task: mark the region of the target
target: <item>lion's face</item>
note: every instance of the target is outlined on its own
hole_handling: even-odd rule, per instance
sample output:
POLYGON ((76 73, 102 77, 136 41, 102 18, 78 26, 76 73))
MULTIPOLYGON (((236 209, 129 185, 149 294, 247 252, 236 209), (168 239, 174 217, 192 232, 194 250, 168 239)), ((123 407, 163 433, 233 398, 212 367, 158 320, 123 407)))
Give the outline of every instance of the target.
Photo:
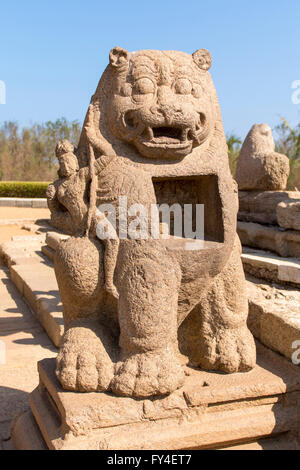
POLYGON ((183 158, 191 152, 193 148, 202 144, 208 137, 213 126, 213 118, 211 97, 206 88, 208 71, 211 61, 208 51, 200 50, 192 55, 177 52, 145 51, 130 54, 120 48, 116 48, 111 51, 110 58, 110 65, 112 69, 112 81, 111 94, 107 111, 109 125, 115 136, 132 144, 136 147, 141 155, 148 158, 166 158, 176 160, 183 158))

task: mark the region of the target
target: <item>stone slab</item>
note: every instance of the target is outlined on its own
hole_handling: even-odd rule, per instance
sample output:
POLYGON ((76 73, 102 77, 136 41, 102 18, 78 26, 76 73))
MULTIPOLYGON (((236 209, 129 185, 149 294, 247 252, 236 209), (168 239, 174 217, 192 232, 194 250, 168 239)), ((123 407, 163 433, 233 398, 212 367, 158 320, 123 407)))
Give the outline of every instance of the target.
POLYGON ((5 264, 9 267, 16 264, 29 264, 37 262, 42 262, 43 258, 41 255, 41 248, 45 241, 45 234, 33 236, 28 236, 14 237, 15 239, 4 243, 0 245, 0 256, 5 264))
POLYGON ((264 450, 271 451, 275 451, 284 450, 288 451, 295 450, 300 450, 299 441, 292 436, 288 433, 285 433, 277 437, 267 439, 263 439, 247 444, 241 444, 233 446, 222 448, 218 450, 245 451, 260 451, 264 450))
POLYGON ((0 207, 23 207, 42 208, 48 208, 47 202, 47 198, 9 198, 1 197, 0 200, 0 207))
MULTIPOLYGON (((186 368, 187 378, 185 386, 167 397, 144 400, 138 399, 117 397, 107 393, 73 393, 62 389, 55 375, 55 360, 47 359, 39 362, 40 385, 31 395, 31 409, 43 438, 50 449, 65 450, 70 449, 119 450, 166 449, 170 450, 219 448, 239 445, 246 445, 267 437, 274 437, 283 433, 290 433, 294 440, 299 432, 298 424, 300 409, 300 370, 278 355, 258 344, 258 363, 254 370, 245 374, 240 373, 231 375, 212 373, 186 368)), ((15 437, 14 442, 18 442, 16 426, 13 433, 15 437)))
POLYGON ((50 261, 54 262, 55 250, 54 250, 50 247, 47 245, 43 245, 42 248, 42 252, 50 261))
POLYGON ((16 225, 33 224, 37 225, 38 224, 40 220, 42 220, 50 224, 50 220, 48 219, 27 218, 8 218, 10 219, 4 218, 6 219, 0 219, 0 226, 11 225, 16 225))
POLYGON ((10 271, 11 278, 20 292, 25 298, 34 313, 57 348, 60 344, 64 329, 63 322, 62 306, 54 271, 52 265, 40 263, 29 265, 17 265, 11 266, 10 271))
POLYGON ((55 345, 56 346, 60 345, 64 329, 63 324, 62 306, 55 275, 52 263, 49 261, 50 257, 46 257, 42 252, 43 245, 50 250, 45 244, 46 237, 46 233, 36 235, 13 237, 12 241, 3 243, 0 247, 0 254, 4 262, 10 269, 10 276, 12 280, 29 305, 36 317, 40 322, 55 345))
POLYGON ((291 202, 284 201, 277 205, 276 213, 277 215, 278 224, 282 227, 286 229, 300 230, 300 198, 299 200, 291 202))
POLYGON ((32 201, 32 207, 35 208, 48 208, 47 199, 45 198, 34 198, 32 201))
POLYGON ((9 278, 9 270, 1 265, 0 272, 0 337, 1 343, 4 347, 4 356, 1 354, 0 363, 0 449, 9 450, 11 445, 10 432, 12 419, 17 415, 27 410, 29 406, 29 393, 38 385, 39 379, 37 369, 37 361, 49 356, 56 357, 57 351, 28 306, 24 299, 9 278))
POLYGON ((30 410, 28 410, 17 420, 14 426, 14 430, 13 434, 12 443, 15 450, 46 450, 48 449, 43 439, 33 416, 30 410))
POLYGON ((276 226, 266 226, 261 224, 249 222, 243 222, 239 221, 237 225, 237 231, 243 246, 262 249, 277 253, 278 254, 283 257, 287 257, 300 258, 300 232, 293 230, 285 230, 276 226))
POLYGON ((46 235, 46 242, 47 246, 51 248, 52 250, 56 251, 57 247, 62 240, 65 240, 69 238, 69 235, 66 235, 58 232, 50 231, 51 232, 48 231, 46 235))
MULTIPOLYGON (((270 284, 265 281, 252 278, 248 278, 247 285, 247 290, 249 301, 249 310, 248 325, 254 336, 271 349, 279 352, 291 362, 296 350, 293 343, 300 340, 300 293, 299 289, 287 288, 270 284)), ((299 355, 300 360, 300 350, 299 355)))
MULTIPOLYGON (((27 410, 19 419, 14 429, 13 436, 14 440, 12 450, 49 450, 44 440, 37 424, 31 411, 27 410)), ((232 451, 251 450, 259 451, 266 450, 272 451, 273 450, 300 450, 299 442, 295 436, 289 432, 287 433, 283 433, 275 437, 261 439, 253 442, 234 445, 230 445, 226 447, 220 447, 216 450, 232 451)))
POLYGON ((257 250, 245 247, 241 256, 245 272, 255 277, 285 285, 294 285, 298 287, 300 283, 300 260, 296 258, 284 258, 263 250, 257 250))
POLYGON ((296 200, 300 200, 300 192, 296 191, 239 191, 239 207, 238 220, 246 222, 255 222, 265 224, 278 224, 276 209, 278 204, 283 202, 288 203, 296 200))

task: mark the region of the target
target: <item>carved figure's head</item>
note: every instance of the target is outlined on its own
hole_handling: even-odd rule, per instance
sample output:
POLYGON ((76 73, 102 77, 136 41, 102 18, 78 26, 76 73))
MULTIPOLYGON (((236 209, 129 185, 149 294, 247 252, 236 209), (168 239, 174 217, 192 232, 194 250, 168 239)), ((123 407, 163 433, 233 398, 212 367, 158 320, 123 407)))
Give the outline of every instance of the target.
POLYGON ((77 157, 74 153, 74 146, 66 139, 65 139, 58 142, 55 152, 59 162, 59 170, 58 172, 60 177, 70 177, 79 170, 79 166, 77 157))
POLYGON ((208 137, 214 125, 213 107, 211 94, 207 89, 207 84, 210 77, 208 71, 211 65, 211 57, 208 51, 203 49, 197 51, 192 55, 174 51, 142 51, 130 53, 123 49, 116 47, 110 51, 110 64, 108 69, 111 79, 111 90, 105 90, 111 93, 107 110, 107 117, 110 129, 116 137, 134 145, 142 156, 153 159, 159 158, 178 159, 182 158, 189 154, 193 148, 202 144, 208 137))
POLYGON ((58 141, 55 151, 56 155, 56 156, 58 159, 64 154, 69 153, 67 152, 73 153, 74 151, 74 147, 70 141, 66 139, 65 139, 58 141))

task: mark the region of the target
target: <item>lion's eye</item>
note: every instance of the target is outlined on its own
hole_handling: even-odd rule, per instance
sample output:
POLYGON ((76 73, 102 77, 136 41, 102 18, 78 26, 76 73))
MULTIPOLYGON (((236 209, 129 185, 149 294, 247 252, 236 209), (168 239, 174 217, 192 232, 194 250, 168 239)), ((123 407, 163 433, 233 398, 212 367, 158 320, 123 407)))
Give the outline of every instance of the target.
POLYGON ((185 78, 181 78, 176 81, 175 88, 176 93, 181 94, 186 94, 184 95, 191 94, 192 90, 192 86, 191 82, 187 79, 185 78))
POLYGON ((131 96, 132 87, 131 86, 129 83, 125 83, 121 88, 120 93, 121 96, 127 97, 131 96))
POLYGON ((155 86, 151 79, 145 78, 141 78, 135 82, 134 88, 133 90, 134 94, 147 94, 154 93, 155 89, 155 86))

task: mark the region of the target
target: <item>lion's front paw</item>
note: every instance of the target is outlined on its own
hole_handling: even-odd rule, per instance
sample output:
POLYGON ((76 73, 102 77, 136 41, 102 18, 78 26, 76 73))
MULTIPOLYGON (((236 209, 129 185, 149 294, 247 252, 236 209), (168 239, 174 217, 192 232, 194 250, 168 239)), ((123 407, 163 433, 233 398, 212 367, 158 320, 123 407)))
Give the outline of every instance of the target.
POLYGON ((157 395, 165 395, 171 393, 183 385, 185 375, 182 367, 175 354, 166 349, 162 351, 158 351, 132 355, 123 362, 118 364, 116 368, 116 374, 111 384, 111 388, 114 393, 122 396, 145 397, 157 395))
POLYGON ((57 365, 56 374, 60 382, 64 389, 83 392, 104 391, 108 389, 114 374, 114 365, 101 340, 97 334, 89 328, 81 327, 76 327, 68 330, 65 335, 63 344, 57 358, 57 365))
POLYGON ((247 372, 254 368, 256 363, 256 349, 253 336, 252 335, 246 326, 238 329, 225 329, 219 332, 211 341, 206 338, 205 342, 206 344, 204 348, 205 353, 200 360, 198 365, 207 370, 218 370, 229 373, 242 372, 247 372))

